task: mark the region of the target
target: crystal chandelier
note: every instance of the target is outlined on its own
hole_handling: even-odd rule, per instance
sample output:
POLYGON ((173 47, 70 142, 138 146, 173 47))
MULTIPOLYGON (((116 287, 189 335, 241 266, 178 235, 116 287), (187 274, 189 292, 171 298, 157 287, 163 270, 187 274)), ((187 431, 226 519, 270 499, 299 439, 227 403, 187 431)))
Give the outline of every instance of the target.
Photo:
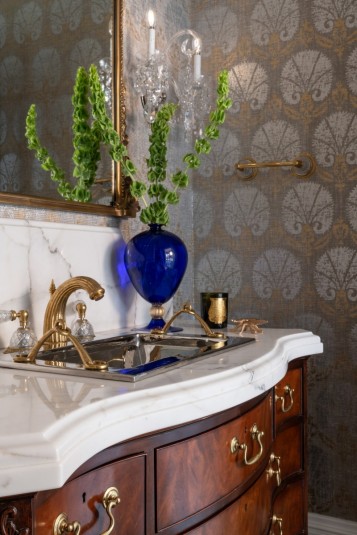
POLYGON ((196 138, 200 137, 202 130, 202 124, 205 116, 209 111, 209 93, 207 85, 201 72, 201 39, 197 33, 189 29, 185 29, 178 32, 169 40, 165 54, 155 49, 155 16, 151 9, 148 13, 149 33, 149 39, 148 60, 138 65, 135 75, 134 88, 140 96, 145 118, 149 124, 153 122, 160 107, 166 100, 170 86, 172 86, 179 104, 179 112, 178 119, 184 126, 186 140, 190 140, 192 135, 196 138), (184 66, 175 79, 169 67, 169 54, 173 44, 179 44, 184 66))

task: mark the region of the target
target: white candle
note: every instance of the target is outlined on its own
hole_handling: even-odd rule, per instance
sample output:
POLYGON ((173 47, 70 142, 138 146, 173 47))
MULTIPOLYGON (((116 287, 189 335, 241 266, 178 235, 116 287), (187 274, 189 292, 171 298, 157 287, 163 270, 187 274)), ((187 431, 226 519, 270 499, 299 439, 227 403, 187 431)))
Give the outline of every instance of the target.
POLYGON ((153 11, 149 10, 147 15, 149 26, 149 57, 152 57, 155 53, 155 16, 153 11))
POLYGON ((200 81, 201 75, 201 42, 199 38, 195 39, 194 40, 193 46, 194 52, 194 82, 196 82, 200 81))

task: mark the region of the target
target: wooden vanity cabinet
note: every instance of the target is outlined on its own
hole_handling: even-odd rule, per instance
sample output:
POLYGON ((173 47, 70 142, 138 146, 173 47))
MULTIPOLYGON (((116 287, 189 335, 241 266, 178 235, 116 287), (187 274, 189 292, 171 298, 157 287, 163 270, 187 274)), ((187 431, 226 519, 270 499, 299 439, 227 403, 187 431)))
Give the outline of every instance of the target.
POLYGON ((65 513, 68 526, 77 521, 81 525, 81 532, 90 535, 99 535, 113 526, 112 532, 128 535, 142 535, 145 531, 145 471, 146 457, 143 453, 130 458, 111 463, 95 470, 86 473, 72 480, 56 491, 38 493, 34 500, 34 532, 38 535, 47 535, 53 533, 53 523, 60 513, 65 513), (113 493, 113 501, 110 508, 111 518, 108 507, 103 497, 113 488, 118 491, 118 499, 113 493))
POLYGON ((271 535, 301 535, 307 533, 307 516, 308 512, 307 479, 306 471, 307 461, 306 437, 307 431, 307 402, 306 383, 307 359, 301 359, 291 363, 288 371, 284 378, 274 388, 275 414, 275 439, 273 447, 274 453, 279 459, 281 483, 273 499, 272 516, 275 520, 271 528, 271 535))
POLYGON ((269 391, 250 401, 221 413, 181 426, 139 437, 106 449, 82 465, 62 488, 38 493, 28 497, 0 499, 0 535, 18 533, 22 535, 57 535, 68 532, 78 533, 76 521, 81 525, 80 533, 88 535, 112 534, 117 535, 224 535, 300 535, 307 534, 306 439, 306 358, 293 361, 284 379, 269 391), (103 499, 107 489, 117 488, 120 501, 106 508, 103 499), (65 514, 64 530, 53 531, 59 514, 65 514), (20 509, 16 516, 10 507, 20 509))

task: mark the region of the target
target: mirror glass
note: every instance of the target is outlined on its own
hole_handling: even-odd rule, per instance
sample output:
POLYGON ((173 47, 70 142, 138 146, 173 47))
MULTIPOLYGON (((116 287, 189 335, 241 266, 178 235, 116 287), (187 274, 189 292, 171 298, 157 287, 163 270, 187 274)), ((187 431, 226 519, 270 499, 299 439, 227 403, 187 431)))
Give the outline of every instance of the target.
POLYGON ((127 215, 125 206, 127 189, 118 166, 114 165, 104 150, 98 166, 97 179, 92 189, 92 203, 77 203, 66 201, 57 193, 57 184, 51 180, 49 172, 42 169, 33 152, 28 149, 25 134, 25 121, 30 104, 35 103, 37 110, 37 128, 41 142, 64 171, 68 180, 72 180, 73 169, 72 120, 72 96, 76 73, 79 66, 87 68, 93 63, 97 66, 107 98, 107 103, 117 129, 123 134, 124 118, 120 115, 123 108, 118 101, 121 93, 122 19, 122 0, 4 0, 0 0, 0 202, 113 215, 127 215))

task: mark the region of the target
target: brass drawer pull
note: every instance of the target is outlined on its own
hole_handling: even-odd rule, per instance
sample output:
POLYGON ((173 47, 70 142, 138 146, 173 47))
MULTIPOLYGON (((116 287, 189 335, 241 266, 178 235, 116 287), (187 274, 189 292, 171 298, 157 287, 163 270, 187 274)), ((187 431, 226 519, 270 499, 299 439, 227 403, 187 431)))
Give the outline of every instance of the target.
POLYGON ((276 482, 278 487, 281 483, 281 471, 280 462, 281 458, 273 453, 270 455, 269 466, 267 470, 266 469, 267 474, 271 477, 276 476, 276 482))
POLYGON ((283 396, 281 396, 275 395, 275 400, 276 402, 281 401, 281 409, 283 413, 286 413, 290 411, 293 406, 294 401, 293 398, 294 389, 292 388, 288 385, 287 384, 284 388, 284 392, 283 396), (287 395, 290 399, 290 402, 288 406, 285 406, 285 402, 287 395))
MULTIPOLYGON (((103 496, 102 503, 110 519, 110 524, 108 529, 100 535, 110 535, 115 527, 115 520, 112 513, 112 509, 120 502, 119 494, 118 490, 114 487, 109 487, 105 492, 103 496)), ((80 523, 76 521, 72 522, 68 522, 68 518, 65 513, 61 513, 56 519, 54 523, 53 535, 62 535, 68 533, 76 535, 80 534, 81 527, 80 523)))
POLYGON ((68 522, 68 518, 65 513, 61 513, 56 519, 54 523, 53 531, 53 535, 61 535, 67 533, 72 533, 75 535, 79 535, 80 533, 81 527, 80 523, 76 521, 72 522, 68 522))
POLYGON ((240 444, 237 437, 233 437, 230 444, 231 453, 236 453, 241 448, 244 452, 244 463, 247 465, 251 465, 255 463, 259 460, 263 453, 263 449, 264 449, 261 438, 264 436, 264 432, 259 430, 255 423, 250 430, 252 440, 257 440, 258 444, 259 444, 260 450, 255 456, 250 459, 247 459, 247 452, 248 446, 244 443, 240 444))
POLYGON ((270 535, 283 535, 283 531, 282 527, 283 519, 280 517, 275 516, 277 515, 273 515, 271 521, 271 528, 269 534, 270 535), (279 530, 278 533, 276 532, 275 527, 276 526, 278 526, 279 530))
POLYGON ((116 487, 109 487, 105 492, 103 496, 102 502, 105 509, 107 513, 110 518, 110 524, 108 529, 100 535, 110 535, 113 530, 115 526, 115 520, 112 513, 112 509, 120 502, 119 493, 116 487))

